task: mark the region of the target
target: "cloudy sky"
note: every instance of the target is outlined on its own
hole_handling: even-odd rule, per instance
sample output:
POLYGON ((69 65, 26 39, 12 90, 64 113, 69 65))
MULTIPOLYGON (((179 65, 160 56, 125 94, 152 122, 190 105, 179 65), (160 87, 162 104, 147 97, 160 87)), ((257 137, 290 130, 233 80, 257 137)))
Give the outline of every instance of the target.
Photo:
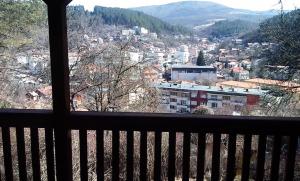
MULTIPOLYGON (((135 7, 151 5, 157 5, 170 3, 172 2, 185 1, 187 0, 73 0, 72 5, 84 5, 87 9, 92 10, 95 5, 105 6, 110 7, 119 7, 124 8, 135 7)), ((230 7, 243 9, 258 10, 265 10, 276 9, 280 6, 278 6, 278 1, 280 0, 205 0, 219 3, 230 7)), ((291 10, 296 8, 296 7, 300 8, 300 0, 283 0, 284 8, 288 10, 291 10)))

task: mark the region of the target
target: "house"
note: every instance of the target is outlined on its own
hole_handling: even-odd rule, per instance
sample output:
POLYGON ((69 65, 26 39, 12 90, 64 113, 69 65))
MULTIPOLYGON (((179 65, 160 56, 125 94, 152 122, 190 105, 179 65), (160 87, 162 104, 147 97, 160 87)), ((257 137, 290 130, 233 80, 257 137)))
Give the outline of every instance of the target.
POLYGON ((161 70, 161 68, 157 66, 152 66, 148 67, 145 67, 143 71, 143 74, 145 79, 150 81, 153 82, 159 80, 157 79, 162 79, 163 70, 161 70))
POLYGON ((244 70, 242 67, 235 67, 231 69, 231 71, 232 75, 235 80, 245 80, 250 79, 250 72, 248 70, 244 70))
POLYGON ((52 86, 45 86, 47 87, 43 87, 39 89, 38 88, 35 92, 39 95, 40 98, 48 99, 52 97, 52 86))
POLYGON ((39 95, 34 91, 30 91, 32 92, 29 92, 25 95, 28 101, 33 100, 34 101, 38 101, 39 99, 39 95))

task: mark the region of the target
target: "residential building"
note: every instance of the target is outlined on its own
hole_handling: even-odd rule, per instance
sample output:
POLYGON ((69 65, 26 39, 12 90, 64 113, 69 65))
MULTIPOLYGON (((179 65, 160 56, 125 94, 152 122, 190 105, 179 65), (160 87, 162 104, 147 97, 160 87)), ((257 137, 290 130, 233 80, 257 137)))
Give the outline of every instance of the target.
POLYGON ((250 79, 250 72, 247 70, 245 70, 241 67, 236 67, 232 68, 233 79, 234 78, 236 80, 246 80, 250 79))
POLYGON ((177 51, 175 55, 175 60, 176 58, 178 62, 179 61, 182 64, 188 63, 189 61, 189 50, 188 46, 184 45, 183 45, 179 47, 179 51, 177 51))
POLYGON ((172 83, 161 83, 156 86, 161 92, 162 98, 161 104, 164 110, 171 113, 190 113, 194 111, 198 106, 205 105, 212 109, 216 110, 228 107, 233 108, 232 112, 238 112, 245 108, 250 109, 254 106, 258 104, 261 96, 265 94, 266 92, 259 89, 228 88, 219 87, 215 86, 207 86, 197 85, 189 83, 180 84, 172 83))

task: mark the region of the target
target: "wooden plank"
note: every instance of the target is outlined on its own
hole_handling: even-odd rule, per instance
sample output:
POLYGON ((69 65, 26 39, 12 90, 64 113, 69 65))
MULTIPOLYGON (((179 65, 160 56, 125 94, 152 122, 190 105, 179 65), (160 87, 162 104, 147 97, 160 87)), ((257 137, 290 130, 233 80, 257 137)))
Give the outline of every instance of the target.
POLYGON ((182 171, 182 175, 183 181, 188 181, 189 179, 190 162, 190 145, 191 133, 187 132, 184 133, 183 146, 183 160, 182 171))
POLYGON ((221 134, 219 133, 214 133, 213 136, 213 146, 212 163, 212 173, 211 180, 214 181, 219 181, 220 173, 220 148, 221 134))
POLYGON ((176 132, 171 131, 170 133, 169 131, 169 143, 168 160, 168 181, 175 181, 175 162, 176 148, 175 150, 176 146, 176 132))
POLYGON ((53 129, 51 128, 46 128, 45 131, 45 135, 46 149, 46 153, 47 171, 47 177, 48 181, 55 181, 55 174, 54 157, 54 144, 53 129))
POLYGON ((155 131, 155 148, 154 152, 155 156, 154 161, 154 180, 156 181, 160 181, 161 179, 161 146, 162 140, 161 142, 162 137, 162 133, 157 131, 156 133, 155 131))
POLYGON ((33 180, 36 181, 40 181, 41 179, 40 157, 39 148, 39 139, 38 128, 31 128, 30 130, 31 148, 32 166, 33 176, 33 180))
POLYGON ((120 138, 119 131, 117 130, 113 130, 112 133, 112 180, 114 181, 118 181, 119 179, 119 152, 120 142, 120 138))
POLYGON ((140 180, 142 181, 146 181, 147 179, 147 132, 145 131, 141 131, 140 140, 140 180))
POLYGON ((126 165, 127 173, 127 181, 133 181, 133 171, 134 167, 133 166, 134 162, 133 158, 134 152, 134 136, 133 138, 134 133, 131 129, 130 131, 127 131, 127 161, 126 165))
POLYGON ((198 133, 198 145, 197 162, 197 181, 203 181, 204 177, 204 173, 205 159, 206 140, 206 134, 204 133, 198 133))
POLYGON ((280 159, 281 149, 281 141, 282 137, 279 135, 275 135, 274 138, 272 154, 271 172, 271 180, 274 181, 278 180, 279 174, 280 159))
POLYGON ((27 179, 26 161, 25 147, 24 134, 24 128, 18 127, 17 126, 16 131, 17 144, 18 160, 19 178, 20 181, 26 181, 27 179))
POLYGON ((251 151, 252 135, 247 134, 247 135, 244 136, 244 144, 243 155, 242 172, 242 179, 240 180, 244 181, 248 181, 249 179, 250 167, 251 151))
POLYGON ((138 130, 145 128, 149 131, 158 131, 167 132, 171 131, 180 132, 199 132, 200 128, 206 132, 212 132, 210 133, 221 132, 227 134, 234 132, 238 134, 250 134, 254 135, 265 134, 285 134, 289 135, 293 133, 297 134, 300 126, 300 121, 293 118, 290 119, 280 118, 254 117, 242 117, 220 116, 213 116, 201 117, 194 115, 159 114, 139 113, 99 113, 71 112, 71 119, 72 121, 69 125, 70 128, 75 129, 85 128, 90 129, 100 128, 109 130, 118 129, 121 131, 125 131, 129 129, 138 130))
POLYGON ((5 180, 8 181, 13 181, 13 172, 12 165, 11 148, 11 143, 10 132, 10 128, 8 127, 2 127, 2 136, 3 148, 4 160, 5 176, 5 180))
POLYGON ((290 135, 289 141, 288 152, 286 165, 285 172, 285 181, 290 181, 294 179, 295 162, 296 154, 298 143, 298 136, 294 135, 292 135, 291 137, 290 135))
POLYGON ((88 170, 87 163, 88 165, 87 154, 87 130, 82 129, 80 130, 79 131, 80 150, 80 176, 81 180, 88 180, 88 170))
POLYGON ((231 133, 233 134, 229 134, 228 151, 227 167, 226 178, 227 181, 233 181, 235 177, 236 173, 236 168, 235 164, 236 160, 235 154, 236 156, 236 140, 237 134, 231 133))
POLYGON ((96 163, 97 181, 104 181, 104 139, 103 134, 104 134, 103 130, 99 129, 97 130, 96 131, 96 161, 97 159, 96 163))
POLYGON ((265 135, 259 135, 258 151, 256 171, 256 180, 259 181, 263 181, 264 179, 264 174, 265 172, 264 168, 265 162, 266 146, 266 142, 267 136, 265 135))

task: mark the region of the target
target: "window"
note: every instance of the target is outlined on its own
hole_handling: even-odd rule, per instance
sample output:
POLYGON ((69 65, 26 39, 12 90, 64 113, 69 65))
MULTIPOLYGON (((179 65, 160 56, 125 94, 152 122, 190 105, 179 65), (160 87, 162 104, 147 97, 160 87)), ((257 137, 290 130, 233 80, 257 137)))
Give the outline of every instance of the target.
POLYGON ((177 99, 172 98, 171 97, 170 102, 177 102, 177 99))
POLYGON ((200 105, 205 105, 206 107, 207 103, 208 102, 201 102, 200 105))
POLYGON ((213 109, 214 108, 218 108, 218 103, 211 103, 213 109))
POLYGON ((177 96, 177 92, 171 92, 170 94, 173 96, 177 96))
POLYGON ((182 93, 181 96, 184 97, 190 97, 190 94, 188 93, 182 93))
POLYGON ((173 105, 170 105, 170 109, 175 110, 177 109, 177 107, 173 105))
POLYGON ((230 101, 231 99, 231 97, 229 96, 223 96, 223 100, 230 101))
POLYGON ((178 111, 181 113, 187 113, 189 111, 185 108, 182 108, 178 111))
POLYGON ((211 95, 211 99, 213 100, 217 100, 218 99, 218 95, 211 95))
POLYGON ((187 105, 187 101, 183 100, 181 100, 180 103, 182 105, 187 105))

